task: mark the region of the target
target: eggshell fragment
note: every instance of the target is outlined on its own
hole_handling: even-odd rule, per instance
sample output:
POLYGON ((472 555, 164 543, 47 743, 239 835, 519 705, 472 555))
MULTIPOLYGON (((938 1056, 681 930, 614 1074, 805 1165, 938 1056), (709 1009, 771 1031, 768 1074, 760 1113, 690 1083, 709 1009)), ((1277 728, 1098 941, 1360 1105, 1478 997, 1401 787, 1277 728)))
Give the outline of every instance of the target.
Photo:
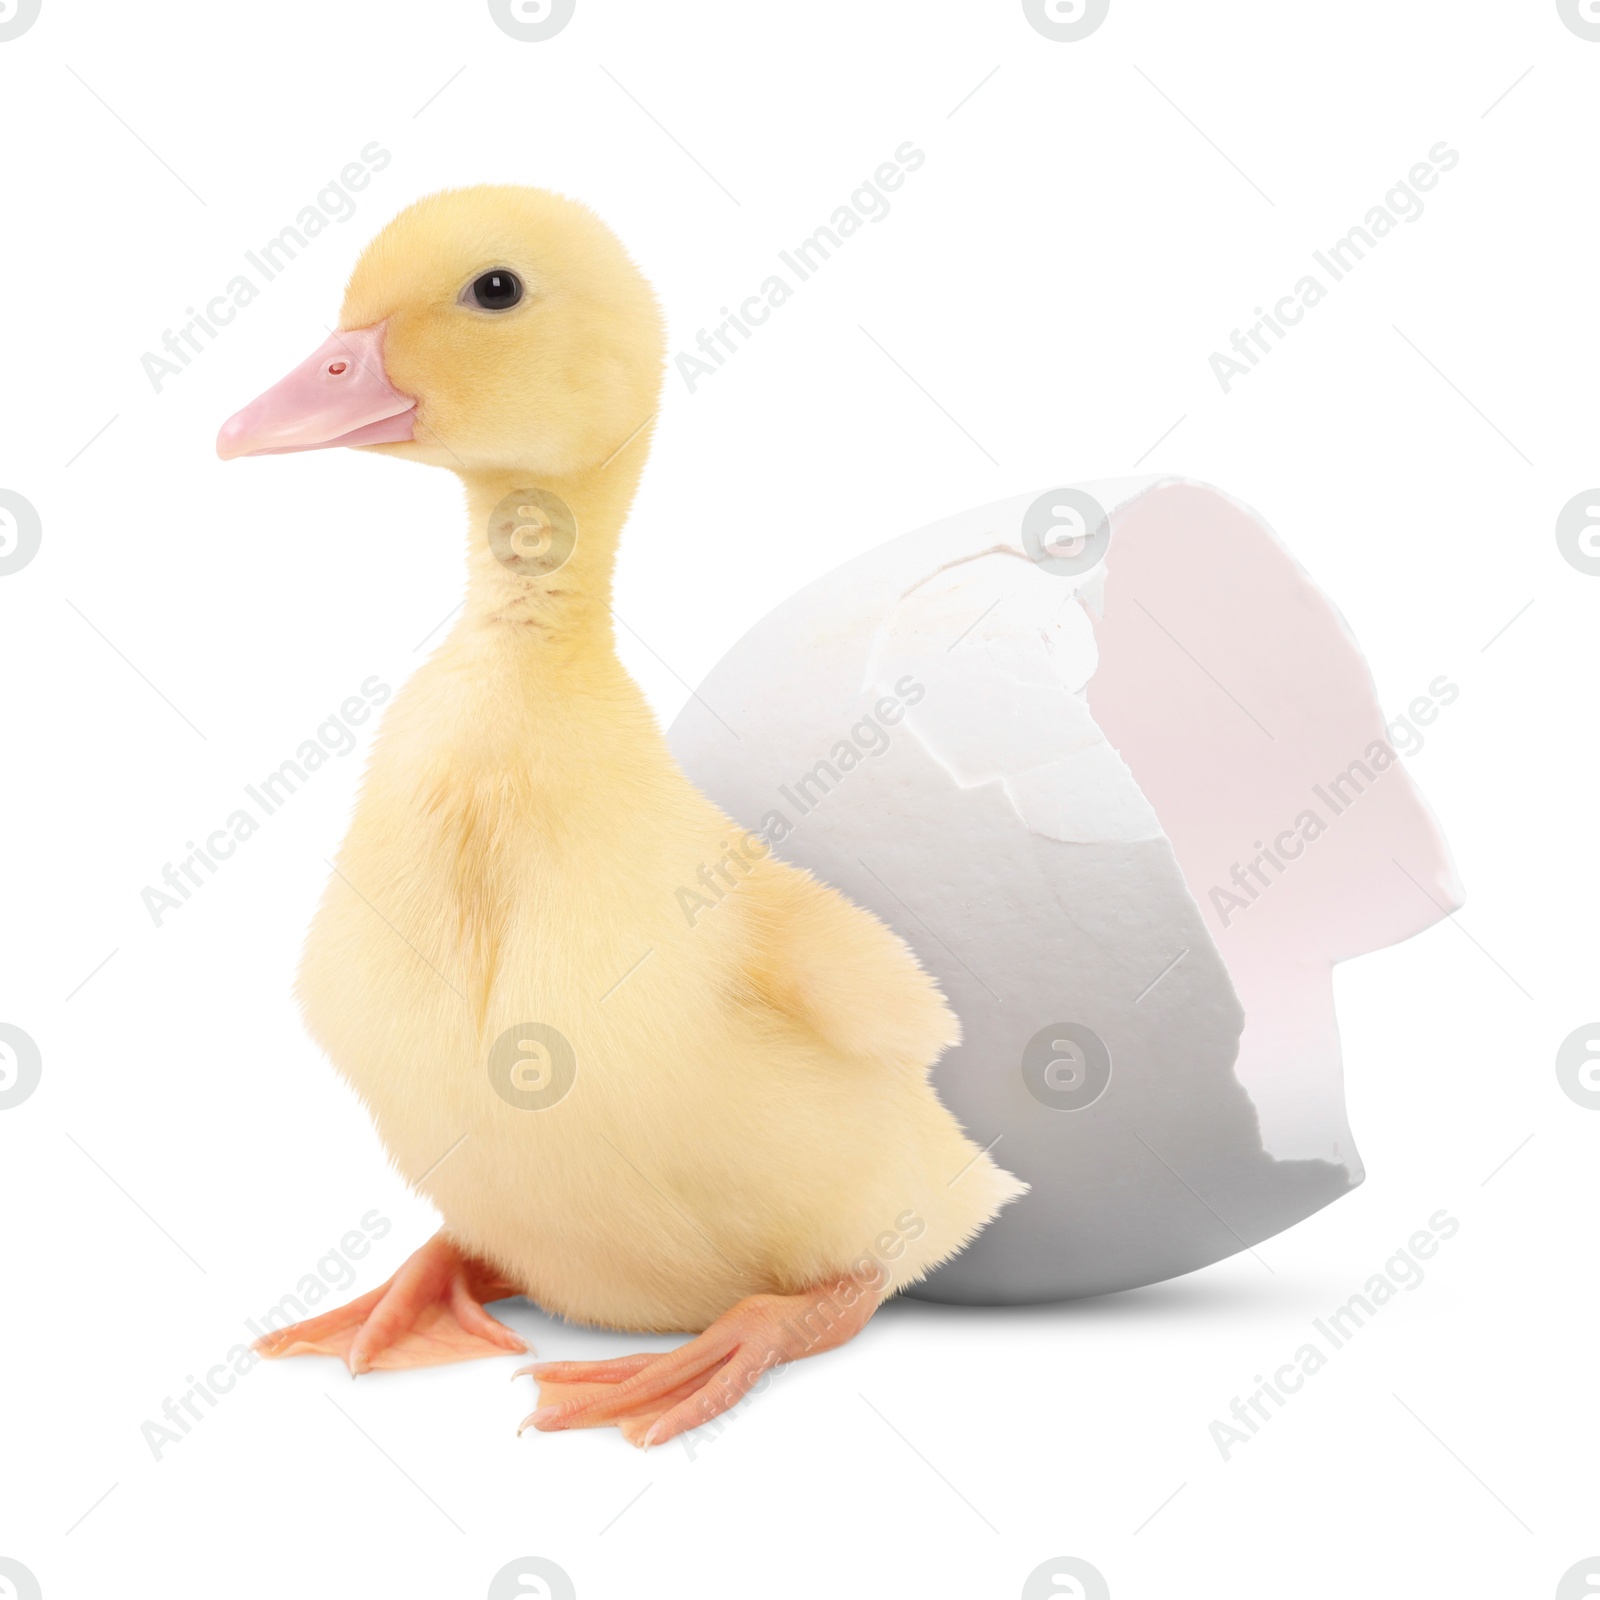
POLYGON ((916 950, 961 1016, 965 1039, 933 1068, 937 1091, 975 1140, 1032 1188, 913 1294, 962 1304, 1047 1301, 1137 1286, 1195 1269, 1272 1236, 1353 1187, 1363 1174, 1345 1118, 1330 974, 1333 962, 1405 937, 1453 910, 1460 895, 1442 838, 1396 757, 1377 764, 1385 732, 1368 671, 1339 616, 1255 515, 1205 485, 1130 478, 1013 499, 964 513, 875 549, 794 595, 735 644, 675 722, 669 739, 689 775, 736 820, 885 920, 916 950), (1105 511, 1103 531, 1041 552, 1036 528, 1051 499, 1105 511), (1354 794, 1294 856, 1296 817, 1317 806, 1316 785, 1330 798, 1354 794))

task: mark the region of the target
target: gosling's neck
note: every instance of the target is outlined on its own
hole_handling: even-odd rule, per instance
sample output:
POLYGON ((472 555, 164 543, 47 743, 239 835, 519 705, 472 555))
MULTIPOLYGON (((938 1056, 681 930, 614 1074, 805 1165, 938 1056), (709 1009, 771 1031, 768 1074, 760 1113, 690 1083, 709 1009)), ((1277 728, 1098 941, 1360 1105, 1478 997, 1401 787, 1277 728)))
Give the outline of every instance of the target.
POLYGON ((599 468, 566 477, 511 469, 460 470, 467 497, 468 592, 457 633, 474 636, 485 644, 526 654, 528 669, 543 673, 615 658, 611 611, 613 572, 618 541, 641 474, 643 450, 599 468), (515 526, 524 530, 507 544, 505 534, 515 526), (541 533, 548 538, 548 553, 539 555, 541 533))

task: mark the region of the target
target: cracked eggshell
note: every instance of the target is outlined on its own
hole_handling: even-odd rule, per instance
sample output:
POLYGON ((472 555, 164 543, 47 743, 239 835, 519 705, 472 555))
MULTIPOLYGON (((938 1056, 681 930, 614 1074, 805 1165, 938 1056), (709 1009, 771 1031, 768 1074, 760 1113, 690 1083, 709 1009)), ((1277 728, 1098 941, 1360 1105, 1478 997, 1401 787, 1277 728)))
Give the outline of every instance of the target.
POLYGON ((1035 559, 1026 534, 1050 496, 1026 496, 961 514, 872 551, 797 593, 749 632, 709 676, 671 729, 671 744, 689 775, 738 822, 884 919, 916 950, 963 1020, 964 1040, 933 1068, 934 1086, 974 1139, 1031 1189, 912 1294, 962 1304, 1047 1301, 1137 1286, 1194 1269, 1270 1237, 1356 1185, 1362 1174, 1345 1119, 1330 975, 1332 961, 1406 937, 1458 904, 1454 875, 1438 833, 1398 762, 1385 765, 1315 840, 1246 899, 1230 874, 1255 841, 1291 828, 1308 795, 1385 737, 1369 675, 1338 615, 1255 516, 1203 485, 1131 478, 1079 486, 1063 498, 1105 508, 1111 537, 1080 542, 1091 562, 1035 559))

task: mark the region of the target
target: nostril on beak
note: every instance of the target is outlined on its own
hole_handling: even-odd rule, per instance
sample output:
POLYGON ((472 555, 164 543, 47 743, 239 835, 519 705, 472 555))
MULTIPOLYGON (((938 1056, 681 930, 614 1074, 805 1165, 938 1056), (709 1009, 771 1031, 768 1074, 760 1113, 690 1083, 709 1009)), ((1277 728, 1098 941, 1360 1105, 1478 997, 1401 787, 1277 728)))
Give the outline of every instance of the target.
POLYGON ((348 363, 342 360, 330 364, 327 369, 329 375, 337 377, 343 375, 348 369, 348 363))

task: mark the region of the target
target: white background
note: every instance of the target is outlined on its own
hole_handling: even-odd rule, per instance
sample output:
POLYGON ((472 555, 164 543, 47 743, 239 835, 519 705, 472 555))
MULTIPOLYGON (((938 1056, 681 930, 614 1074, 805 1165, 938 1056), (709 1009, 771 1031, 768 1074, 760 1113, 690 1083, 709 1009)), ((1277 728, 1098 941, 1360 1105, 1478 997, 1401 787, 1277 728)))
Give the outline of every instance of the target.
MULTIPOLYGON (((1562 1095, 1552 1068, 1558 1042, 1595 1017, 1595 612, 1600 586, 1557 553, 1556 512, 1599 479, 1594 181, 1600 49, 1563 26, 1555 5, 1120 1, 1089 40, 1050 43, 1014 4, 653 5, 587 0, 557 39, 516 43, 477 5, 45 5, 32 29, 1 47, 0 482, 38 507, 43 549, 0 587, 4 747, 0 1016, 39 1042, 42 1086, 1 1118, 0 1553, 29 1567, 46 1595, 479 1595, 513 1557, 558 1561, 581 1595, 1012 1595, 1051 1556, 1092 1561, 1116 1596, 1553 1595, 1562 1572, 1595 1552, 1594 1184, 1600 1116, 1562 1095), (1098 1301, 1011 1312, 891 1305, 852 1346, 786 1371, 713 1442, 639 1455, 612 1433, 515 1437, 534 1392, 506 1360, 351 1382, 328 1361, 259 1367, 157 1462, 139 1430, 374 1207, 393 1222, 351 1293, 376 1285, 435 1225, 393 1175, 363 1113, 301 1033, 288 991, 301 937, 351 806, 361 754, 333 761, 159 930, 138 896, 372 673, 398 687, 461 594, 459 493, 449 475, 342 452, 221 465, 212 453, 218 423, 323 341, 362 243, 405 202, 440 187, 487 180, 549 185, 592 203, 653 279, 681 351, 907 139, 928 159, 869 225, 695 395, 669 372, 652 461, 620 558, 622 648, 665 721, 740 633, 799 585, 888 538, 976 503, 1134 467, 1207 479, 1261 511, 1350 620, 1392 715, 1444 673, 1462 689, 1409 764, 1454 847, 1469 899, 1455 921, 1337 975, 1349 1098, 1368 1183, 1284 1236, 1184 1280, 1098 1301), (393 153, 349 220, 330 228, 159 395, 139 362, 373 139, 393 153), (1442 1206, 1460 1233, 1250 1444, 1223 1461, 1207 1430, 1442 1206), (1206 363, 1442 139, 1461 163, 1269 358, 1225 396, 1206 363)), ((518 1303, 507 1314, 547 1358, 624 1351, 641 1341, 568 1330, 518 1303)))

